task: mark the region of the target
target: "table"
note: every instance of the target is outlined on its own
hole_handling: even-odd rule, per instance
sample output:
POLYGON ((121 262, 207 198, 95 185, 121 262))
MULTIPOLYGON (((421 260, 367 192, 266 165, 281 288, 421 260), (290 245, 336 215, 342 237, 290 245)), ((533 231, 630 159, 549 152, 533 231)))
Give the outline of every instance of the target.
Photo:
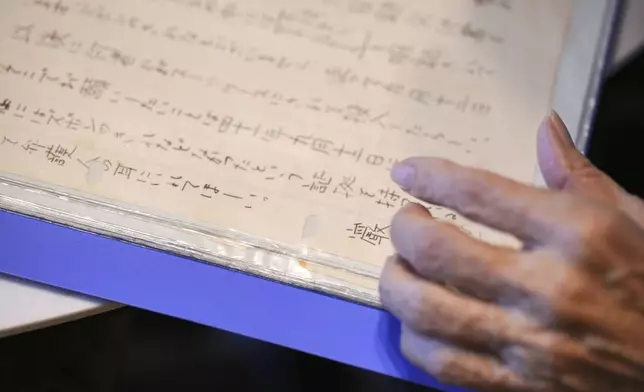
POLYGON ((76 319, 111 310, 119 306, 111 303, 48 287, 6 276, 1 276, 0 281, 0 338, 76 319))

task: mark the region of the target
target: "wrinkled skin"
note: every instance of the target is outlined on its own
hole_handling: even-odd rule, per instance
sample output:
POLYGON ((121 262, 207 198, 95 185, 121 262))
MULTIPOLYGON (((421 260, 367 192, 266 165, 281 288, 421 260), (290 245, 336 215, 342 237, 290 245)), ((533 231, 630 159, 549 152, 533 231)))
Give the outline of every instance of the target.
POLYGON ((644 390, 644 203, 626 192, 595 168, 575 148, 561 119, 554 113, 542 123, 538 135, 539 164, 549 189, 531 187, 485 171, 463 167, 445 160, 429 158, 411 158, 396 166, 391 177, 408 193, 421 200, 451 209, 472 220, 512 235, 524 243, 521 249, 497 246, 474 239, 451 225, 434 220, 426 209, 416 204, 408 204, 396 214, 392 223, 391 236, 396 252, 386 263, 379 283, 383 306, 402 321, 401 350, 409 360, 443 382, 481 391, 615 392, 644 390))

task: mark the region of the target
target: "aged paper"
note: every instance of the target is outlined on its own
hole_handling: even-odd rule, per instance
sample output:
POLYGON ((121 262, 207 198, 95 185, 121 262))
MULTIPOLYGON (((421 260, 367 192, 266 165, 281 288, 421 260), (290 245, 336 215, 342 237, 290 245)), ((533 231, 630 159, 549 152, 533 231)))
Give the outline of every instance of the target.
MULTIPOLYGON (((557 0, 410 0, 380 1, 358 0, 4 0, 0 5, 0 172, 71 189, 79 193, 213 227, 226 228, 288 244, 317 249, 378 266, 391 251, 387 230, 392 213, 411 200, 389 180, 389 170, 394 162, 415 155, 439 156, 494 171, 527 182, 532 180, 535 167, 535 130, 550 104, 552 88, 573 2, 557 0)), ((436 218, 454 223, 473 236, 494 240, 494 235, 445 210, 429 206, 436 218)))

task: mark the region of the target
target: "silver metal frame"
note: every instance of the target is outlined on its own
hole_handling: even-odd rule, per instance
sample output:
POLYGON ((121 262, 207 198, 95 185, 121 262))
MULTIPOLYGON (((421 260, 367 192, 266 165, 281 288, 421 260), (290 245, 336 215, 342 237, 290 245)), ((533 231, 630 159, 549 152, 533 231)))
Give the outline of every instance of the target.
POLYGON ((591 79, 589 83, 580 125, 579 132, 576 139, 576 145, 586 153, 591 135, 591 129, 597 105, 597 101, 603 79, 613 61, 612 56, 612 45, 615 37, 617 21, 619 20, 619 12, 622 1, 614 0, 608 2, 605 12, 595 57, 592 63, 591 79))

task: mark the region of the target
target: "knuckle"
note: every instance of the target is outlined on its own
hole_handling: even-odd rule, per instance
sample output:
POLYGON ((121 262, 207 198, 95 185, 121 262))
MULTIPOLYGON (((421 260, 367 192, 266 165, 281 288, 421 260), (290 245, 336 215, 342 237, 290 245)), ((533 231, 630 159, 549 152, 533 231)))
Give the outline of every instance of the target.
POLYGON ((595 209, 591 212, 587 214, 586 218, 581 220, 578 230, 579 239, 582 245, 589 247, 597 243, 613 237, 615 233, 622 224, 623 222, 623 216, 616 210, 602 208, 600 209, 595 209))
POLYGON ((576 268, 562 268, 562 276, 558 279, 553 279, 551 288, 546 295, 546 299, 548 304, 545 308, 544 316, 548 315, 552 322, 556 319, 566 318, 582 306, 595 298, 596 293, 595 286, 591 283, 583 272, 576 268))
POLYGON ((594 285, 589 281, 584 271, 576 266, 566 262, 561 258, 549 252, 542 252, 533 255, 532 265, 539 268, 528 270, 529 274, 525 274, 523 280, 528 283, 527 290, 530 294, 520 303, 521 307, 543 322, 549 323, 554 322, 567 313, 577 305, 586 302, 592 297, 594 285))
POLYGON ((565 283, 559 284, 556 287, 553 293, 554 294, 552 300, 570 304, 580 303, 578 301, 584 299, 587 289, 582 281, 578 277, 576 274, 569 273, 565 279, 565 283))

